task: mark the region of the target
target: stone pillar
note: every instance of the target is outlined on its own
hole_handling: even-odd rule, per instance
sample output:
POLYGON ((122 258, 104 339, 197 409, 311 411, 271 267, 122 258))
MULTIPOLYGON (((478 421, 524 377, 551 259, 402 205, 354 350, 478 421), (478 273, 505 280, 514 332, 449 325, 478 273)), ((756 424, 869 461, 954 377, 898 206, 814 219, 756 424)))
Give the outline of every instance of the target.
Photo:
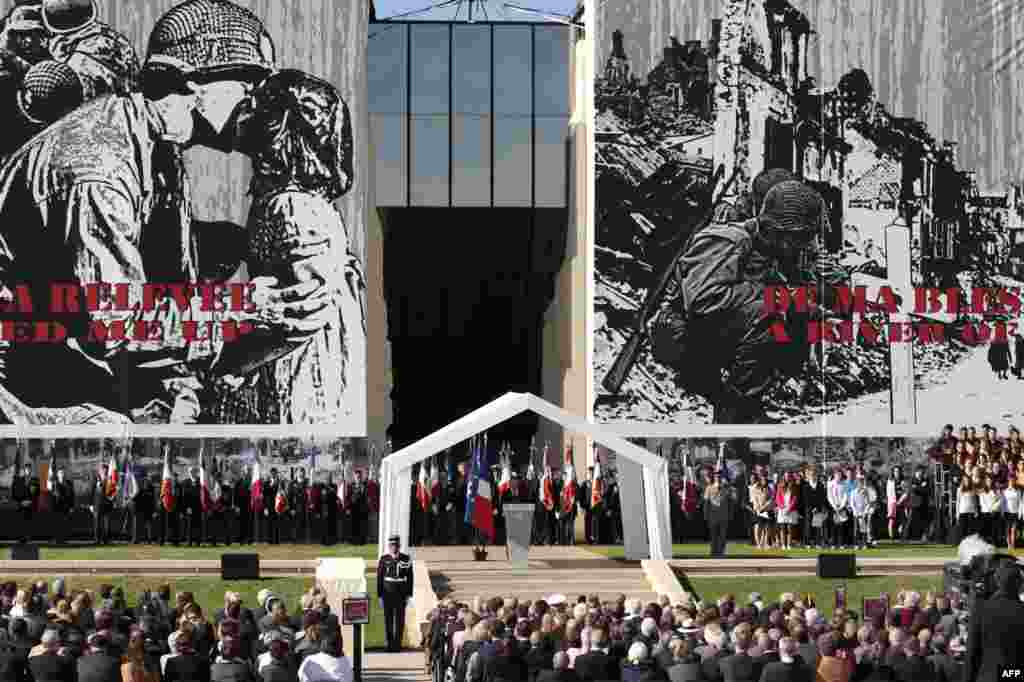
MULTIPOLYGON (((911 230, 904 217, 900 216, 885 230, 888 277, 889 281, 903 301, 903 311, 890 316, 890 323, 909 324, 911 319, 908 312, 914 301, 912 282, 911 230)), ((889 344, 891 380, 890 390, 891 424, 917 424, 917 418, 912 341, 901 340, 889 344)))
MULTIPOLYGON (((383 618, 383 614, 379 609, 373 596, 367 594, 366 561, 359 558, 330 558, 320 560, 315 579, 318 586, 326 592, 331 611, 341 619, 343 601, 347 598, 365 594, 371 599, 370 608, 371 621, 376 618, 383 618)), ((345 655, 351 659, 353 655, 353 627, 349 625, 341 625, 345 655)), ((365 630, 363 632, 364 655, 362 660, 365 660, 365 630)))

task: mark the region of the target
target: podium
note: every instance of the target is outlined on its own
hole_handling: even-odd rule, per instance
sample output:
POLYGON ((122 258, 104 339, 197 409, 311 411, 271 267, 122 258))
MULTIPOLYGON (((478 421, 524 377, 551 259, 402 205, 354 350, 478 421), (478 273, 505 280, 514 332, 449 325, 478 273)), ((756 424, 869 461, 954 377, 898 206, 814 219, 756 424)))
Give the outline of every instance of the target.
POLYGON ((506 548, 513 571, 525 573, 528 569, 528 558, 533 526, 534 503, 514 503, 504 505, 503 511, 506 527, 506 548))

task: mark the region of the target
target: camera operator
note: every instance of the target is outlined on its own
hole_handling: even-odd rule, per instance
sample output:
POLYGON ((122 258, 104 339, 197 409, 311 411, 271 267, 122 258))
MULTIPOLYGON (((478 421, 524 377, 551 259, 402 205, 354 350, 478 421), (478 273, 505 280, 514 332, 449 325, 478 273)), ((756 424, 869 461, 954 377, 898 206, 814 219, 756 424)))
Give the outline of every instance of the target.
POLYGON ((1024 667, 1024 604, 1020 599, 1022 580, 1020 567, 1014 562, 1002 562, 995 573, 994 584, 995 592, 989 599, 977 600, 970 616, 967 659, 964 682, 996 682, 1004 669, 1024 667))

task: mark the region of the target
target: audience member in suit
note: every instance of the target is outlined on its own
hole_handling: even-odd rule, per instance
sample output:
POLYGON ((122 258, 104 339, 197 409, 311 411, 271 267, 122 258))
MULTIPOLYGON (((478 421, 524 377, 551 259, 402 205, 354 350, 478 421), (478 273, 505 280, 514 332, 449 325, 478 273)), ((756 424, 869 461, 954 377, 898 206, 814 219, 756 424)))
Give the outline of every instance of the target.
POLYGON ((785 636, 779 643, 779 661, 768 663, 763 669, 760 676, 759 682, 815 682, 815 672, 799 658, 797 641, 785 636))
POLYGON ((754 682, 755 665, 753 659, 749 656, 748 651, 751 644, 751 632, 749 626, 741 623, 734 631, 734 640, 733 653, 722 658, 719 662, 723 682, 754 682))
POLYGON ((220 642, 220 653, 211 667, 210 682, 256 682, 255 676, 249 663, 242 658, 241 642, 236 636, 226 636, 220 642))
POLYGON ((528 682, 536 682, 541 672, 552 669, 553 661, 553 651, 548 640, 542 636, 540 632, 535 631, 531 634, 530 639, 531 649, 525 654, 524 659, 527 669, 527 678, 528 682))
POLYGON ((963 679, 964 659, 965 648, 959 638, 953 638, 947 645, 943 638, 937 636, 933 641, 937 652, 929 659, 935 672, 936 682, 959 682, 963 679))
POLYGON ((297 669, 294 665, 290 656, 287 642, 280 640, 270 642, 269 649, 269 656, 267 662, 261 666, 258 672, 260 682, 294 682, 297 678, 297 669))
POLYGON ((605 631, 601 628, 591 628, 591 646, 588 652, 577 657, 574 663, 574 669, 581 682, 614 682, 620 679, 620 669, 619 662, 611 656, 605 631))
POLYGON ((574 670, 569 668, 569 658, 567 653, 563 652, 557 652, 552 659, 552 668, 541 672, 537 678, 537 682, 579 682, 579 678, 574 670))
POLYGON ((59 651, 61 644, 57 630, 50 629, 44 632, 42 636, 42 653, 29 659, 29 666, 33 682, 75 682, 76 671, 74 661, 71 657, 60 654, 59 651))
POLYGON ((920 644, 917 638, 910 637, 904 645, 905 657, 894 670, 900 682, 934 682, 936 675, 931 663, 922 655, 920 644))
POLYGON ((88 649, 86 653, 77 660, 77 682, 119 682, 121 678, 119 657, 112 654, 110 636, 105 632, 99 632, 91 635, 87 641, 88 649))
POLYGON ((210 682, 210 668, 208 659, 199 655, 193 647, 192 628, 186 624, 176 632, 177 636, 175 640, 175 654, 166 660, 162 678, 162 682, 210 682))
POLYGON ((700 661, 693 652, 691 640, 673 640, 670 646, 673 654, 674 662, 666 671, 670 682, 702 682, 703 679, 701 669, 700 661))
POLYGON ((668 679, 664 672, 656 668, 645 644, 639 641, 635 641, 630 646, 627 656, 622 665, 621 674, 621 682, 662 682, 668 679))
POLYGON ((23 682, 28 679, 28 651, 5 642, 0 647, 0 682, 23 682))
POLYGON ((1020 570, 1014 563, 1004 562, 996 572, 996 592, 991 598, 976 605, 974 617, 970 619, 965 679, 980 682, 997 682, 1001 670, 1024 667, 1024 603, 1020 602, 1021 582, 1020 570))

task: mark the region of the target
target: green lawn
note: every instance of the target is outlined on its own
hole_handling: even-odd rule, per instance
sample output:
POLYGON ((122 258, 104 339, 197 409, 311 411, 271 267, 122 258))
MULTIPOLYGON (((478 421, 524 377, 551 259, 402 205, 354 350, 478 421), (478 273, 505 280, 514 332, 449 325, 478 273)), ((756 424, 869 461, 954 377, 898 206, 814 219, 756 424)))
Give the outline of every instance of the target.
MULTIPOLYGON (((228 591, 239 592, 246 606, 255 607, 257 594, 262 589, 269 589, 284 600, 291 614, 300 608, 299 599, 313 584, 313 578, 271 578, 254 581, 227 581, 206 577, 184 578, 164 578, 148 576, 131 577, 113 576, 69 576, 66 581, 66 589, 70 591, 82 589, 97 590, 100 585, 106 584, 123 587, 129 605, 135 606, 137 595, 147 589, 154 590, 164 583, 171 585, 172 593, 188 591, 194 594, 198 603, 211 620, 216 610, 223 607, 224 593, 228 591)), ((376 581, 367 576, 367 586, 371 611, 369 625, 364 626, 364 637, 367 649, 382 648, 386 645, 383 616, 377 604, 376 581)), ((28 577, 24 576, 0 577, 0 582, 11 580, 21 585, 27 585, 36 580, 52 582, 53 576, 28 577)))
POLYGON ((325 546, 317 544, 305 545, 282 544, 274 545, 267 544, 220 546, 216 547, 204 546, 200 547, 116 544, 100 547, 90 545, 72 546, 48 546, 40 549, 40 559, 47 560, 219 560, 223 553, 258 553, 263 559, 280 560, 309 560, 328 557, 357 558, 366 559, 372 568, 378 559, 377 545, 369 544, 360 546, 346 545, 325 546))
MULTIPOLYGON (((956 546, 891 542, 882 542, 877 548, 858 551, 857 555, 866 558, 944 558, 954 561, 958 555, 956 546)), ((751 544, 730 542, 727 546, 727 556, 741 558, 763 558, 767 559, 790 558, 813 558, 822 553, 847 553, 852 550, 831 550, 793 549, 788 551, 776 550, 758 550, 751 544)), ((709 559, 709 547, 707 543, 673 544, 673 559, 709 559)), ((590 551, 603 556, 620 559, 624 557, 624 550, 622 546, 584 546, 590 551)), ((1014 552, 1019 555, 1024 554, 1024 550, 1019 549, 1014 552)))
POLYGON ((912 590, 924 595, 929 591, 938 592, 942 590, 942 577, 912 576, 889 577, 885 576, 860 577, 846 581, 819 579, 815 577, 766 577, 740 578, 692 577, 690 581, 704 603, 714 603, 717 598, 727 594, 733 594, 739 603, 746 604, 750 593, 754 591, 760 592, 765 603, 777 602, 782 593, 791 592, 801 595, 807 593, 813 594, 817 607, 830 617, 834 604, 834 591, 836 587, 845 584, 847 591, 847 606, 860 615, 864 598, 876 598, 883 592, 888 593, 893 600, 899 591, 912 590))

